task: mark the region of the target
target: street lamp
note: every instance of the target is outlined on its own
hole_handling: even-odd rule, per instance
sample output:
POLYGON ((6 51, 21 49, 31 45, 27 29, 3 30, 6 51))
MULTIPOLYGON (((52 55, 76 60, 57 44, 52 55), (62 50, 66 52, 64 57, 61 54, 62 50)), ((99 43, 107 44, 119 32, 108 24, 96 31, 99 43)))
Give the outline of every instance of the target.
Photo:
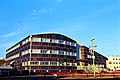
POLYGON ((29 38, 30 42, 30 53, 29 57, 30 55, 29 60, 29 76, 30 78, 31 68, 31 59, 32 47, 32 35, 30 35, 30 40, 29 38))
POLYGON ((72 77, 74 77, 74 72, 75 60, 73 60, 72 65, 72 77))
POLYGON ((48 70, 45 71, 48 73, 48 70))
MULTIPOLYGON (((96 46, 95 47, 94 42, 95 38, 93 37, 91 38, 92 44, 92 53, 93 63, 93 67, 95 67, 95 60, 94 49, 96 46)), ((95 71, 94 69, 94 78, 96 76, 95 71)))
POLYGON ((58 71, 61 72, 61 70, 58 71))

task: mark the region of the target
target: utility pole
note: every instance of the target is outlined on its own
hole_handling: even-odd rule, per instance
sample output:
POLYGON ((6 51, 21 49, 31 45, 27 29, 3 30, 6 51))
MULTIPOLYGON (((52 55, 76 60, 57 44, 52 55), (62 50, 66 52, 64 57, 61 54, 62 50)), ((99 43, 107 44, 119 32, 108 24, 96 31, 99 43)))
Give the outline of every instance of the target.
MULTIPOLYGON (((92 53, 93 63, 93 67, 95 67, 95 60, 94 49, 95 47, 94 42, 95 38, 93 36, 91 40, 92 42, 92 53)), ((94 69, 94 78, 96 76, 95 71, 94 69)))

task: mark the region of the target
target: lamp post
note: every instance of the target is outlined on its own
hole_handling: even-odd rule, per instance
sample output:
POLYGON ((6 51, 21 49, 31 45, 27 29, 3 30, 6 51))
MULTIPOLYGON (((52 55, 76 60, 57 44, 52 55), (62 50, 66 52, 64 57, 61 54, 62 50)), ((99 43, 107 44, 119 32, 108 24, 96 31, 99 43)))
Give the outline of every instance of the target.
POLYGON ((73 60, 72 65, 72 78, 74 78, 74 72, 75 60, 73 60))
POLYGON ((32 47, 32 36, 30 34, 30 40, 29 38, 30 42, 30 53, 29 57, 30 55, 29 60, 29 76, 30 78, 31 68, 31 59, 32 47))
MULTIPOLYGON (((92 53, 93 63, 93 67, 95 67, 95 60, 94 49, 96 46, 95 47, 94 42, 95 38, 93 36, 91 40, 92 42, 92 53)), ((96 76, 95 71, 94 69, 94 78, 96 76)))

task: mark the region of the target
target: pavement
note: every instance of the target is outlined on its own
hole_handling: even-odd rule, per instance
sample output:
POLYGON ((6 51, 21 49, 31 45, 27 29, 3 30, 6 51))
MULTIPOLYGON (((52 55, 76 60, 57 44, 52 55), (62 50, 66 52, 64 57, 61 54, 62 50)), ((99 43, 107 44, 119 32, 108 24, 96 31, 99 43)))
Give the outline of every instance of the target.
POLYGON ((31 75, 30 77, 28 76, 12 76, 4 77, 0 77, 0 80, 120 80, 120 74, 114 75, 109 75, 111 74, 106 75, 108 74, 102 75, 96 75, 96 77, 93 76, 93 74, 88 74, 90 75, 86 74, 74 74, 64 75, 66 74, 62 75, 63 74, 59 75, 56 75, 58 76, 52 75, 31 75))
POLYGON ((103 75, 96 75, 94 78, 93 74, 85 75, 87 74, 73 74, 75 75, 72 74, 68 76, 63 78, 59 78, 58 80, 120 80, 120 74, 114 75, 107 74, 103 75))
POLYGON ((57 78, 53 76, 29 76, 31 77, 27 76, 11 76, 9 77, 0 77, 0 80, 57 80, 57 78))

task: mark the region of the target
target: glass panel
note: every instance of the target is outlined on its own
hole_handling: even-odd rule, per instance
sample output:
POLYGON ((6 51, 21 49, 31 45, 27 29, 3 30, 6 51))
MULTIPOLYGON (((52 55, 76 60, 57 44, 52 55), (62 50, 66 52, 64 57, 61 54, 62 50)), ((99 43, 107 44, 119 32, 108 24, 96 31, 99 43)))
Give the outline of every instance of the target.
POLYGON ((66 41, 66 45, 70 45, 70 42, 66 41))
POLYGON ((58 40, 58 43, 61 44, 65 41, 62 40, 58 40))
POLYGON ((59 51, 60 56, 61 55, 64 55, 64 51, 59 51))

